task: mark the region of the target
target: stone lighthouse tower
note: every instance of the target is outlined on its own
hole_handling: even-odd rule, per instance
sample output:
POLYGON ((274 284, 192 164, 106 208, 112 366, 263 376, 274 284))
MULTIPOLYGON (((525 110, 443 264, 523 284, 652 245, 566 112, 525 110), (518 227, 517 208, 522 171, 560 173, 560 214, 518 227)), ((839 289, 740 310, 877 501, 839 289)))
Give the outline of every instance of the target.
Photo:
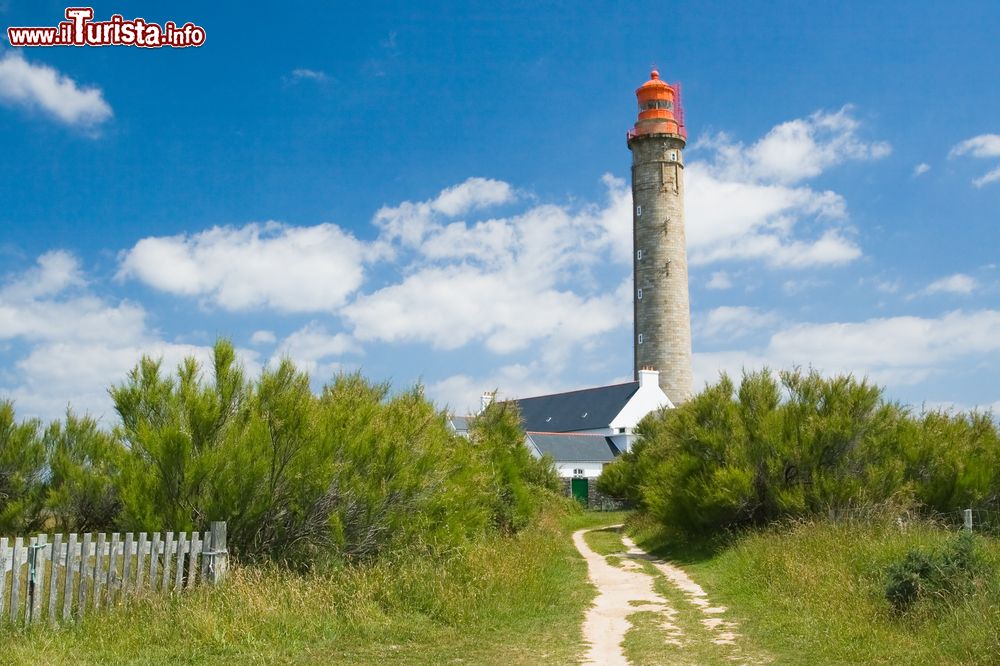
POLYGON ((687 136, 677 85, 665 83, 654 69, 649 80, 636 90, 639 110, 637 123, 627 134, 628 146, 632 153, 634 300, 634 372, 637 380, 641 369, 650 368, 659 370, 659 385, 674 404, 685 402, 692 394, 691 333, 684 217, 684 173, 683 152, 687 136))

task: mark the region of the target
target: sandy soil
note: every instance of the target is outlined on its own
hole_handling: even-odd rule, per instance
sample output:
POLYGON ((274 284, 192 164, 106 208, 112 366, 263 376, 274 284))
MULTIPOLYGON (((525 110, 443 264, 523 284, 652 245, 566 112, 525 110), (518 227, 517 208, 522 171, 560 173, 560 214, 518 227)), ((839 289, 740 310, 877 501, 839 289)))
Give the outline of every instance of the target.
POLYGON ((702 624, 710 634, 713 642, 724 645, 733 645, 738 637, 735 624, 717 617, 726 611, 725 607, 712 604, 704 590, 680 568, 650 555, 638 547, 631 539, 623 535, 622 540, 627 552, 619 554, 622 558, 621 566, 611 566, 603 556, 591 550, 582 536, 589 530, 580 530, 573 534, 574 544, 586 561, 590 580, 598 590, 598 595, 583 622, 583 636, 589 647, 583 664, 622 665, 628 664, 621 645, 631 624, 629 616, 640 611, 651 611, 662 615, 662 626, 665 631, 665 642, 680 645, 685 637, 673 621, 676 611, 665 598, 654 590, 653 577, 643 572, 638 560, 648 561, 661 571, 667 579, 683 593, 688 601, 699 610, 703 617, 702 624))
POLYGON ((605 665, 628 665, 621 645, 626 632, 631 626, 627 616, 640 611, 662 612, 666 620, 673 612, 666 600, 653 590, 653 578, 634 567, 621 568, 608 564, 604 556, 594 552, 586 543, 582 535, 589 530, 579 530, 572 535, 574 543, 587 562, 589 578, 599 593, 583 622, 583 634, 589 648, 583 663, 605 665))

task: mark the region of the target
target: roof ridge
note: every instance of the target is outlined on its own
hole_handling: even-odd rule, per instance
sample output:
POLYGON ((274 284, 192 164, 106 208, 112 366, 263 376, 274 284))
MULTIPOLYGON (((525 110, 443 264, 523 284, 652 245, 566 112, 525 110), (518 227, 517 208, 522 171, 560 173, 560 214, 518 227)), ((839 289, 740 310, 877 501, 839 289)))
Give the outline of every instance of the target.
POLYGON ((532 396, 523 398, 512 398, 508 400, 516 401, 529 400, 540 398, 546 398, 565 395, 570 395, 570 394, 609 388, 615 388, 634 384, 639 385, 639 380, 628 381, 617 384, 579 389, 555 393, 536 396, 532 396))
POLYGON ((606 438, 611 436, 593 433, 582 433, 571 431, 562 432, 544 431, 525 431, 525 435, 533 435, 531 434, 544 435, 573 436, 578 437, 595 437, 606 438))

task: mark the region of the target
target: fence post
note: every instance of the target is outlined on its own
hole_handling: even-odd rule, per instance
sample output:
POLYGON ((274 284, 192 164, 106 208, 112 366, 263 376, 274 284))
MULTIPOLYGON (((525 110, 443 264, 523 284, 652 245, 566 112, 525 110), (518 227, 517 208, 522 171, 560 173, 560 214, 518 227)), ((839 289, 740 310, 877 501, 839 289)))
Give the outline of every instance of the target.
POLYGON ((44 578, 45 549, 47 545, 47 535, 39 534, 29 555, 29 613, 28 617, 30 622, 37 622, 42 615, 43 605, 42 591, 44 578))
POLYGON ((21 563, 21 537, 14 537, 13 544, 11 578, 10 621, 12 624, 17 622, 20 611, 20 588, 21 580, 20 575, 21 563))
POLYGON ((64 593, 62 615, 63 620, 67 622, 71 620, 71 613, 73 594, 74 563, 77 544, 77 533, 69 533, 66 551, 65 566, 64 593))
POLYGON ((180 592, 182 587, 184 572, 185 555, 187 544, 187 533, 182 532, 178 534, 177 544, 176 565, 175 578, 173 590, 180 592))
POLYGON ((57 620, 56 612, 58 588, 58 572, 63 549, 62 540, 62 533, 54 534, 50 560, 48 613, 50 623, 55 624, 57 620))
POLYGON ((213 521, 210 526, 212 543, 211 550, 212 563, 210 571, 210 577, 209 582, 214 585, 219 583, 225 576, 228 565, 227 536, 227 523, 224 521, 213 521))
POLYGON ((971 509, 965 509, 963 512, 963 517, 964 529, 967 531, 971 531, 973 527, 973 515, 971 509))
POLYGON ((93 602, 95 610, 100 608, 101 602, 102 590, 106 577, 103 572, 104 562, 104 553, 106 536, 105 533, 98 533, 96 542, 93 587, 93 602))
POLYGON ((91 570, 89 564, 90 549, 92 540, 92 533, 84 533, 81 547, 81 554, 79 566, 79 580, 77 590, 77 599, 76 620, 82 620, 86 612, 88 575, 91 570))
POLYGON ((6 573, 8 538, 6 537, 0 537, 0 624, 2 624, 2 620, 6 597, 5 590, 6 573))

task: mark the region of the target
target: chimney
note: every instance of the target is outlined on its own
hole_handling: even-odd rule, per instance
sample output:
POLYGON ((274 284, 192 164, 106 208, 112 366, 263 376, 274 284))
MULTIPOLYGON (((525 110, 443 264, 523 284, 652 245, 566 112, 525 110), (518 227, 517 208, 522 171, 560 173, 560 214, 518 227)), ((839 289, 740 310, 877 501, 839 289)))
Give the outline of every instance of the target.
POLYGON ((649 386, 656 386, 659 382, 659 372, 651 367, 645 366, 638 371, 638 377, 640 385, 640 389, 649 386))
POLYGON ((490 404, 494 401, 495 397, 495 392, 484 392, 481 396, 481 406, 480 413, 484 412, 490 404))

